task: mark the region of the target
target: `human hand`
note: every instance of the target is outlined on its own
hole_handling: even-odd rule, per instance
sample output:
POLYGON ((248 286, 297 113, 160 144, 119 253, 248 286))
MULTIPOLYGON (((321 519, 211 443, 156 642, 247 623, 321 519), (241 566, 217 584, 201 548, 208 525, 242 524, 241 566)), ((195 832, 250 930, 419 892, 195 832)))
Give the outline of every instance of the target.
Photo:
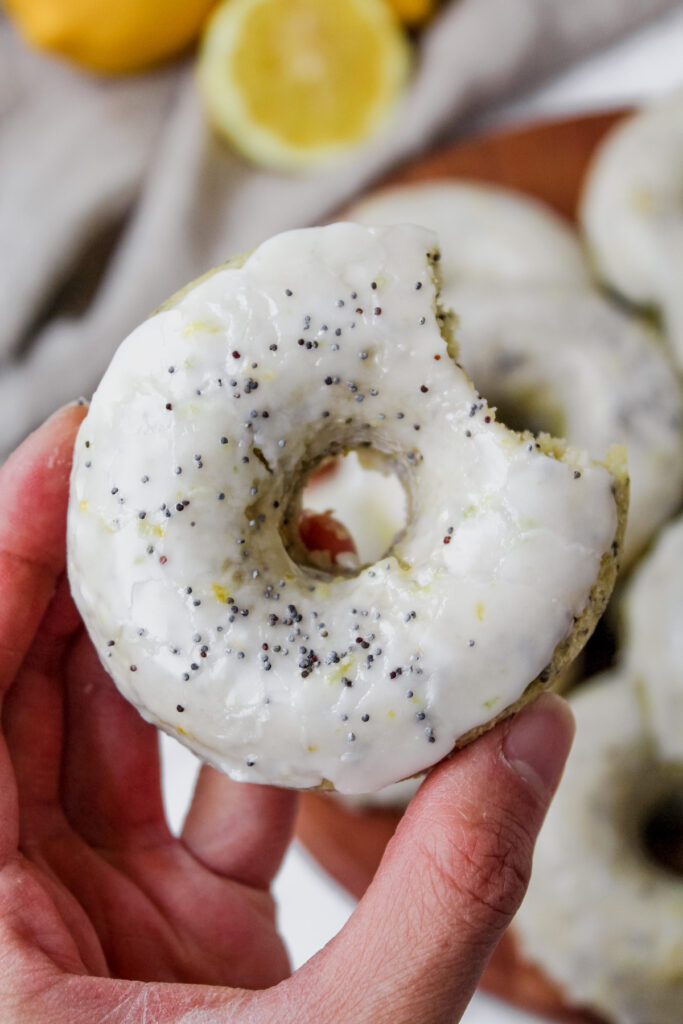
POLYGON ((290 792, 234 782, 204 767, 182 835, 172 838, 165 821, 160 792, 157 734, 117 692, 99 663, 70 597, 64 574, 65 519, 71 450, 84 409, 71 405, 54 416, 0 468, 0 651, 0 694, 4 697, 0 749, 0 1024, 230 1024, 342 1024, 441 1024, 459 1019, 493 948, 524 894, 534 841, 572 740, 571 716, 559 698, 544 697, 435 769, 408 809, 364 898, 340 934, 292 976, 276 929, 269 887, 291 836, 296 797, 290 792))

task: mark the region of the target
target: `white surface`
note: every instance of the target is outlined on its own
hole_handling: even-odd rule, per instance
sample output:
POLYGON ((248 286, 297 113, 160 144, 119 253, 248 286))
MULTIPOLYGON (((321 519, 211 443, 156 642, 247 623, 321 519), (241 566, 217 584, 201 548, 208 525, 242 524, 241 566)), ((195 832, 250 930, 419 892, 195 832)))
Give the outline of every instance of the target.
MULTIPOLYGON (((475 122, 476 130, 575 111, 631 102, 661 93, 682 81, 681 56, 683 52, 683 4, 680 9, 610 49, 602 55, 589 59, 512 104, 500 107, 475 122)), ((304 853, 294 845, 287 856, 274 887, 280 907, 280 923, 294 966, 299 966, 338 931, 352 910, 352 901, 314 868, 304 853)), ((176 743, 164 737, 162 743, 165 764, 164 781, 169 817, 175 828, 180 824, 196 768, 195 759, 176 743)), ((462 1020, 467 1024, 539 1024, 539 1017, 515 1011, 477 992, 462 1020)))

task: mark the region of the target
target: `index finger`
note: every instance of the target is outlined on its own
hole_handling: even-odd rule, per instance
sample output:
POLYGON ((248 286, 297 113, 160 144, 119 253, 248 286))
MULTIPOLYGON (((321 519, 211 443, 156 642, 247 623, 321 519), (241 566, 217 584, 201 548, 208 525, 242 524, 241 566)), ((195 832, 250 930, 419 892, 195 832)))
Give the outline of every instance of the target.
POLYGON ((55 590, 58 578, 65 568, 66 516, 69 477, 76 432, 88 409, 74 403, 58 411, 30 436, 7 460, 0 471, 0 699, 4 696, 24 659, 55 590))

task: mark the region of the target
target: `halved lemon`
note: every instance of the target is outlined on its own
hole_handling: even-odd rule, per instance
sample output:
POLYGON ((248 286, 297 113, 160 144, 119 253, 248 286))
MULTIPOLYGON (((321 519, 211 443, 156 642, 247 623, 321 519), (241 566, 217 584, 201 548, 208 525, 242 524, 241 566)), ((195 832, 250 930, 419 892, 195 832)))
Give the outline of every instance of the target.
POLYGON ((331 159, 365 140, 380 125, 398 96, 410 67, 410 45, 401 25, 386 0, 226 0, 211 15, 203 38, 198 65, 199 84, 209 117, 215 128, 248 157, 266 165, 285 170, 304 169, 331 159))

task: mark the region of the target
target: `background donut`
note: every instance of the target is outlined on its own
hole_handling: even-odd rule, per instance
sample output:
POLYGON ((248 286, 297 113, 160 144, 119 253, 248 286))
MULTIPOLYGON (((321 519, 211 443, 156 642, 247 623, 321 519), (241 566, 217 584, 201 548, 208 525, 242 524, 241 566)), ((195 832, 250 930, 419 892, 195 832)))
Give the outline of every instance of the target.
POLYGON ((615 442, 626 444, 630 481, 630 504, 622 567, 630 565, 665 521, 679 508, 683 497, 683 397, 672 363, 659 335, 645 323, 628 315, 592 290, 579 290, 499 287, 495 290, 470 285, 445 291, 444 302, 458 311, 457 334, 461 363, 506 423, 560 435, 598 458, 615 442))
POLYGON ((606 137, 595 156, 586 181, 580 209, 580 218, 597 274, 604 283, 630 302, 640 306, 653 307, 661 313, 667 335, 679 367, 683 367, 683 200, 681 196, 681 169, 683 165, 683 90, 678 90, 626 119, 606 137))
POLYGON ((683 571, 683 517, 678 517, 661 532, 651 552, 638 568, 623 598, 622 624, 625 644, 624 663, 629 675, 646 685, 648 714, 652 731, 662 755, 674 761, 683 761, 683 571))
MULTIPOLYGON (((678 1024, 683 1000, 683 874, 660 862, 648 845, 648 831, 656 832, 669 804, 683 796, 683 762, 664 757, 645 708, 652 702, 661 704, 662 715, 670 704, 644 680, 637 684, 619 672, 583 687, 570 698, 577 724, 576 736, 565 773, 537 843, 530 887, 512 926, 523 957, 537 965, 563 991, 565 1000, 575 1006, 586 1006, 617 1024, 635 1021, 651 1024, 678 1024)), ((679 823, 683 841, 683 817, 679 823)))

